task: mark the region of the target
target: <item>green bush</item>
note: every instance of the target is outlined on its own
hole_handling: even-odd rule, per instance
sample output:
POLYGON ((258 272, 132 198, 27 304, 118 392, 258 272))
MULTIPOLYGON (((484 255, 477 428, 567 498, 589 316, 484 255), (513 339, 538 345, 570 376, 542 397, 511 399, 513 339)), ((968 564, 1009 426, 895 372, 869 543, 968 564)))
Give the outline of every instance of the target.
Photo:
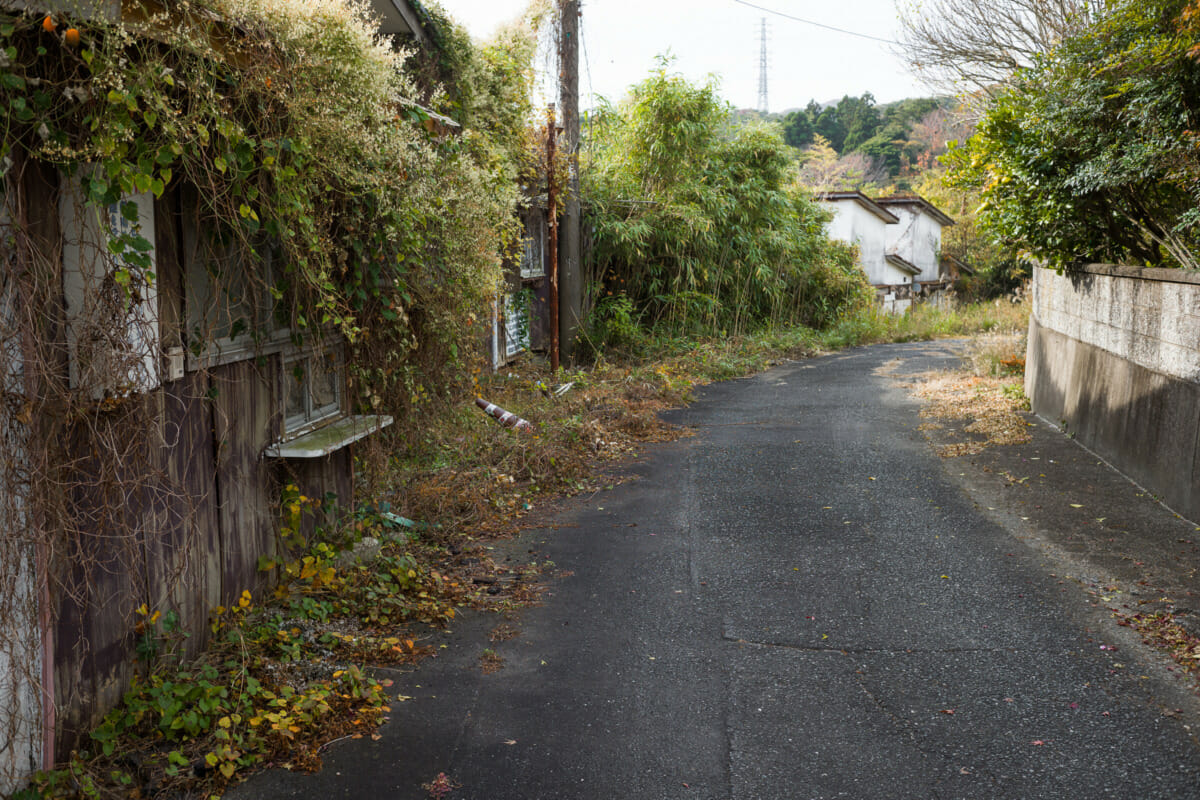
MULTIPOLYGON (((869 291, 850 249, 831 243, 823 230, 828 216, 796 181, 794 161, 778 130, 761 124, 734 126, 730 107, 719 99, 714 83, 695 85, 667 71, 665 63, 619 105, 602 105, 591 121, 583 174, 593 239, 591 287, 595 297, 622 296, 631 304, 622 321, 636 321, 659 334, 730 335, 773 325, 803 324, 821 328, 864 301, 869 291)), ((596 302, 593 328, 606 330, 617 318, 610 303, 596 302)))

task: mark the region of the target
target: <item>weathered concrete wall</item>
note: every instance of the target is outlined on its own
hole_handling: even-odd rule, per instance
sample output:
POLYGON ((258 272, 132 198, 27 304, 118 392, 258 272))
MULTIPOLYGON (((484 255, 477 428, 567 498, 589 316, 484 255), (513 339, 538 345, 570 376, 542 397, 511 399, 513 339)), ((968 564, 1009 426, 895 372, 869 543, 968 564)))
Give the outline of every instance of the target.
POLYGON ((1060 275, 1051 270, 1035 269, 1026 371, 1026 389, 1035 412, 1061 424, 1081 441, 1188 518, 1200 519, 1200 440, 1200 275, 1173 270, 1089 265, 1079 275, 1060 275))

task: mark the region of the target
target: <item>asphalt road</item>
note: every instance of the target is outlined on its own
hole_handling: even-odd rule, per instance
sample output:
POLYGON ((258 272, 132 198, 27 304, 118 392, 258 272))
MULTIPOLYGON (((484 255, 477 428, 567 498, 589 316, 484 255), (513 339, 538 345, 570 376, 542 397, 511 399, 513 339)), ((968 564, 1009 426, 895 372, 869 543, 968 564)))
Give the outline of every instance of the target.
POLYGON ((670 415, 697 435, 655 448, 631 468, 637 479, 574 504, 509 547, 524 558, 553 560, 561 572, 541 606, 521 612, 518 637, 492 644, 486 636, 498 619, 474 615, 458 625, 437 658, 397 680, 398 701, 380 740, 361 739, 332 748, 321 774, 307 776, 275 771, 257 776, 229 796, 241 798, 428 798, 421 786, 443 772, 459 785, 448 797, 475 800, 671 798, 1080 798, 1200 798, 1200 747, 1192 731, 1200 718, 1195 701, 1155 655, 1113 625, 1108 614, 1039 547, 975 501, 918 430, 917 404, 877 368, 899 357, 898 376, 948 365, 954 357, 948 345, 888 345, 785 365, 756 377, 707 387, 691 407, 670 415), (477 663, 484 647, 504 658, 504 668, 485 676, 477 663))

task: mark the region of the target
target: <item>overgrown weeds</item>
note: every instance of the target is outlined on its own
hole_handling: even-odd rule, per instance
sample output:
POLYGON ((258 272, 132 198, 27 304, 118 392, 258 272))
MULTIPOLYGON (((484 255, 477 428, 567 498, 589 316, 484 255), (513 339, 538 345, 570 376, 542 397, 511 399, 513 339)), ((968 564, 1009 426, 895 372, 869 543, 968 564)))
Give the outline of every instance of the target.
POLYGON ((908 384, 909 391, 927 402, 920 412, 923 431, 940 431, 935 446, 940 456, 947 457, 976 454, 990 446, 1017 444, 1030 440, 1027 424, 1020 412, 1029 411, 1029 402, 1024 393, 1025 339, 1028 311, 1025 305, 1000 302, 969 307, 960 312, 926 312, 911 323, 914 330, 972 330, 976 333, 968 353, 966 368, 916 376, 908 384), (967 421, 956 426, 945 426, 945 421, 967 421))
POLYGON ((1028 324, 1029 310, 1027 303, 1013 303, 1003 298, 993 301, 968 305, 949 310, 923 304, 915 306, 909 313, 896 315, 884 313, 876 307, 864 309, 855 314, 844 316, 821 335, 822 344, 831 349, 886 342, 926 341, 941 338, 974 335, 982 333, 1011 334, 1023 333, 1028 324))
MULTIPOLYGON (((300 770, 319 769, 323 744, 337 738, 370 736, 389 711, 388 681, 377 679, 370 666, 414 664, 432 651, 417 624, 438 625, 454 618, 461 607, 507 609, 535 597, 536 565, 515 571, 494 564, 484 550, 433 545, 408 521, 387 511, 360 512, 343 530, 328 534, 290 560, 266 561, 261 566, 280 575, 274 599, 257 606, 247 590, 234 606, 213 609, 209 649, 199 658, 183 665, 176 656, 169 617, 141 608, 139 674, 119 707, 110 712, 63 768, 36 775, 31 787, 17 797, 71 798, 214 796, 255 769, 271 765, 300 770), (507 591, 488 591, 499 584, 507 591)), ((316 504, 297 496, 299 504, 316 504)))

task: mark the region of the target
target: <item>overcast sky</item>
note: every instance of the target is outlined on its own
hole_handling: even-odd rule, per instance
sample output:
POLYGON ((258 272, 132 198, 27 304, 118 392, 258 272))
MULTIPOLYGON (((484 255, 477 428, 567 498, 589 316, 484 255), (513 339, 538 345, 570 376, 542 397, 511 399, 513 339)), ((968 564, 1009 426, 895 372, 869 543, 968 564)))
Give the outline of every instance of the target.
MULTIPOLYGON (((675 70, 696 81, 711 73, 719 76, 723 97, 738 108, 756 108, 759 82, 761 19, 767 19, 768 75, 768 107, 773 112, 804 106, 811 99, 824 102, 870 91, 880 103, 934 94, 910 74, 888 44, 808 24, 730 0, 582 0, 581 104, 589 106, 589 93, 617 100, 654 67, 656 55, 669 52, 676 57, 675 70)), ((752 0, 754 5, 829 26, 888 40, 897 38, 896 0, 752 0)), ((526 0, 440 0, 442 6, 475 36, 485 38, 524 9, 526 0)))

